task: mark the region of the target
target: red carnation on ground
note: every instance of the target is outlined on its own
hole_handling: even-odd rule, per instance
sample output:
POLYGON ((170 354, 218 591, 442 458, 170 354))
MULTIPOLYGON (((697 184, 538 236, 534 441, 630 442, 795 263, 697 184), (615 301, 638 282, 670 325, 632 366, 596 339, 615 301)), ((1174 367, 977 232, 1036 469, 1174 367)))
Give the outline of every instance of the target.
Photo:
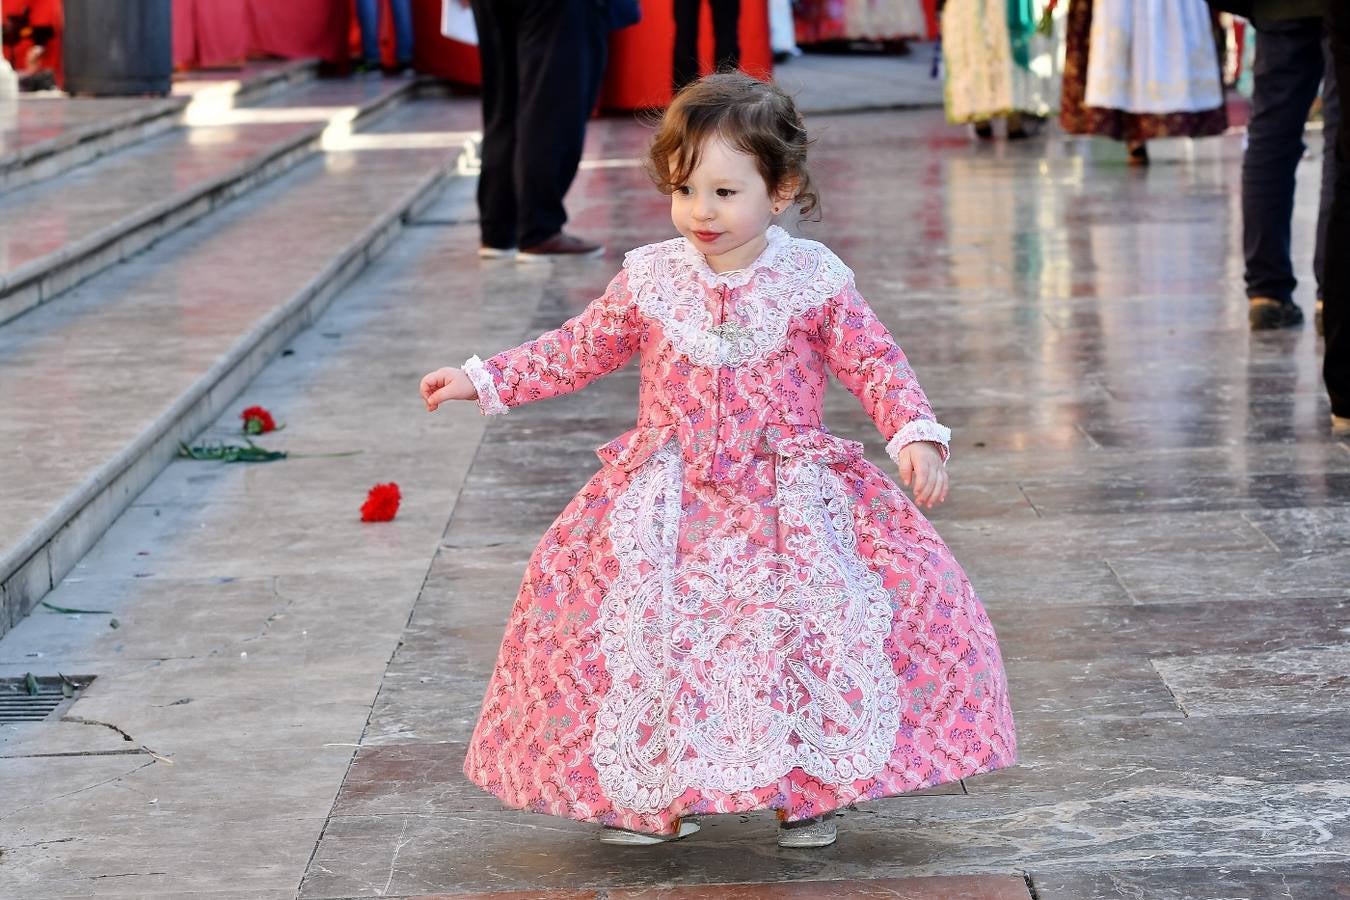
POLYGON ((396 516, 401 498, 400 490, 396 483, 391 482, 386 484, 378 484, 371 488, 361 508, 361 521, 370 522, 392 521, 396 516))
POLYGON ((243 420, 243 433, 250 435, 262 434, 277 430, 277 426, 271 413, 262 406, 252 406, 245 409, 239 417, 243 420))

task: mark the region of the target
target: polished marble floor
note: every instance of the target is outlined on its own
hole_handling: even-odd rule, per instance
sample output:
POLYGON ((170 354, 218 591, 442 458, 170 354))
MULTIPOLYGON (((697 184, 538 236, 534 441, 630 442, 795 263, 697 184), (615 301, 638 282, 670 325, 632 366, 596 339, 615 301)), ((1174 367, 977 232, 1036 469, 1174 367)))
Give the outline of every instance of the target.
MULTIPOLYGON (((1239 137, 1168 152, 1177 161, 1140 172, 1124 166, 1112 147, 1055 138, 1021 145, 973 146, 931 112, 818 117, 813 165, 824 199, 824 220, 798 229, 833 246, 906 349, 941 419, 954 428, 951 500, 932 517, 972 576, 1003 639, 1022 744, 1021 766, 947 790, 871 804, 842 817, 839 845, 824 851, 776 851, 770 816, 726 817, 682 844, 619 854, 595 843, 591 827, 501 810, 459 778, 459 765, 504 618, 532 543, 595 467, 591 448, 627 428, 634 414, 635 374, 626 371, 580 393, 490 422, 302 891, 309 898, 353 895, 381 887, 397 894, 503 890, 539 891, 711 883, 936 878, 911 882, 895 896, 961 896, 951 876, 973 878, 984 896, 1004 896, 999 878, 1022 876, 1016 897, 1328 897, 1350 886, 1350 798, 1344 777, 1350 737, 1350 448, 1329 438, 1314 329, 1251 336, 1246 327, 1239 245, 1239 137)), ((587 174, 574 194, 575 228, 624 248, 668 235, 662 203, 633 169, 587 174)), ((604 282, 618 252, 602 262, 555 268, 516 335, 522 339, 576 311, 604 282)), ((828 402, 827 422, 884 462, 879 439, 852 397, 838 392, 828 402)), ((1301 172, 1297 263, 1308 271, 1315 162, 1301 172)), ((611 121, 592 134, 592 155, 631 155, 641 135, 611 121)), ((865 886, 807 892, 764 896, 872 896, 865 886)), ((467 302, 500 303, 488 292, 467 302)))
MULTIPOLYGON (((611 897, 730 898, 1330 898, 1350 890, 1350 446, 1330 439, 1314 329, 1250 335, 1241 291, 1238 136, 1155 154, 1173 161, 1134 171, 1115 147, 1060 139, 976 147, 931 110, 814 117, 813 173, 823 194, 823 220, 797 229, 834 247, 907 351, 942 421, 953 427, 952 496, 932 517, 979 590, 1002 640, 1019 727, 1021 765, 1006 772, 846 812, 837 845, 822 851, 777 850, 769 815, 710 818, 691 840, 650 849, 605 848, 586 825, 503 810, 458 771, 525 559, 560 508, 599 465, 592 450, 631 425, 637 381, 631 368, 573 395, 484 422, 466 407, 428 418, 412 393, 421 370, 509 346, 573 315, 607 283, 626 249, 672 234, 664 203, 633 164, 645 132, 626 118, 595 122, 570 204, 574 229, 611 245, 603 259, 535 267, 479 262, 470 192, 445 197, 245 394, 286 412, 290 447, 366 450, 350 460, 231 470, 172 465, 52 599, 117 608, 124 627, 34 615, 0 641, 0 675, 21 672, 33 653, 100 666, 107 683, 81 716, 118 725, 177 766, 113 757, 114 735, 74 724, 0 745, 26 775, 16 801, 0 797, 0 846, 42 845, 9 855, 35 896, 77 895, 88 889, 127 895, 611 897), (392 476, 405 485, 405 509, 392 527, 355 529, 353 489, 392 476), (42 779, 58 762, 75 795, 42 779)), ((833 392, 826 421, 884 463, 881 441, 852 397, 833 392)), ((1300 171, 1296 263, 1309 271, 1316 159, 1300 171)), ((1312 311, 1306 278, 1296 298, 1312 311)))

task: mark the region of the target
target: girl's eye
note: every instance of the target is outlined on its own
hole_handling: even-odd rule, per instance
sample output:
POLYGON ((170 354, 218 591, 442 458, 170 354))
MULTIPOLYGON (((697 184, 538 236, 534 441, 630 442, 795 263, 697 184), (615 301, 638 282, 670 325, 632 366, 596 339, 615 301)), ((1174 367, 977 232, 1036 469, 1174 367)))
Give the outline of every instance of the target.
POLYGON ((724 198, 728 198, 734 195, 736 190, 723 188, 716 191, 717 196, 724 198))
POLYGON ((683 196, 688 196, 692 195, 692 189, 688 186, 682 186, 677 189, 677 193, 683 196))

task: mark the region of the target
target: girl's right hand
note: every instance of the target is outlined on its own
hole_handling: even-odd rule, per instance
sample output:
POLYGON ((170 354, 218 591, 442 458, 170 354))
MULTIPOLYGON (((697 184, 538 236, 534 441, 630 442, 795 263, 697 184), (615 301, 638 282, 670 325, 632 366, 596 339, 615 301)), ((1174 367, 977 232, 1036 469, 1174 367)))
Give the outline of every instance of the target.
POLYGON ((450 367, 443 367, 425 375, 420 382, 420 392, 429 412, 434 412, 441 403, 451 400, 476 400, 478 396, 472 381, 462 370, 450 367))

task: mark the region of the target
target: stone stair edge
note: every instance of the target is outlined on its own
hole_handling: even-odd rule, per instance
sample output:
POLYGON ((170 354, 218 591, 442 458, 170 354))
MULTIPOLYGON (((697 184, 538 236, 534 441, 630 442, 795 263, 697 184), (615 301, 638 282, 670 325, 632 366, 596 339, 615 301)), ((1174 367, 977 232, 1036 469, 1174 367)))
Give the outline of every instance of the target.
MULTIPOLYGON (((65 132, 47 140, 0 155, 0 193, 55 177, 73 168, 171 129, 180 123, 194 97, 172 95, 65 132)), ((298 60, 242 80, 234 95, 236 99, 254 98, 269 91, 317 77, 319 60, 298 60)))
MULTIPOLYGON (((290 170, 317 150, 328 123, 320 122, 293 136, 280 140, 260 156, 245 160, 226 172, 142 208, 124 218, 0 276, 0 326, 52 300, 101 271, 144 250, 175 228, 186 226, 233 199, 290 170)), ((351 124, 367 124, 415 95, 415 81, 398 84, 362 105, 351 124)))
POLYGON ((446 163, 429 172, 382 213, 297 292, 263 316, 134 439, 94 471, 15 544, 0 552, 0 637, 22 619, 69 572, 133 500, 174 458, 180 441, 187 442, 220 415, 246 385, 294 336, 315 321, 338 293, 387 248, 404 225, 424 211, 456 173, 459 157, 451 156, 446 163))

